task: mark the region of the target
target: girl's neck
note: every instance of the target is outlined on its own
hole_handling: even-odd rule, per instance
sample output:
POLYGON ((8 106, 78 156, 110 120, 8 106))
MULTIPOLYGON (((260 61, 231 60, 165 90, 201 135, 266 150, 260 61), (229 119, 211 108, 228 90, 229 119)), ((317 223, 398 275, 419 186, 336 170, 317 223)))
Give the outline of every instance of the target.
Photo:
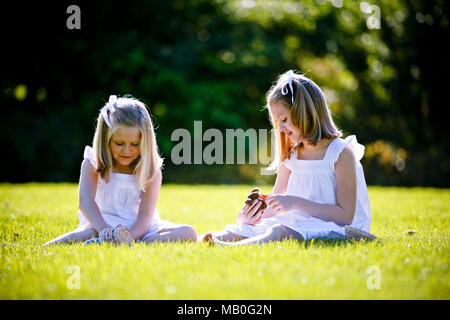
POLYGON ((306 141, 303 142, 298 145, 298 159, 313 160, 319 160, 323 159, 325 155, 329 145, 334 139, 327 138, 323 138, 314 145, 311 144, 306 141))
POLYGON ((132 174, 134 173, 132 167, 128 165, 129 166, 124 166, 116 163, 112 166, 111 170, 113 173, 128 174, 132 174))
POLYGON ((327 147, 332 140, 328 138, 324 138, 320 140, 314 145, 310 144, 308 141, 304 141, 302 145, 303 149, 309 151, 317 151, 327 147))

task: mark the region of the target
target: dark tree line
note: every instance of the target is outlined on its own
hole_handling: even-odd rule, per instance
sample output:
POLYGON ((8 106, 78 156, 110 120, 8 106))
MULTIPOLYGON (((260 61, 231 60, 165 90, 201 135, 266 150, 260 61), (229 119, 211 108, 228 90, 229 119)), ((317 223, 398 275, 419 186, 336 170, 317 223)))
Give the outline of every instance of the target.
POLYGON ((448 2, 442 1, 378 1, 371 3, 380 9, 379 29, 371 29, 367 19, 376 12, 366 13, 360 2, 300 1, 138 1, 128 2, 90 1, 11 4, 2 11, 1 28, 3 44, 1 64, 0 101, 4 117, 0 134, 4 164, 0 168, 0 180, 7 182, 42 181, 77 181, 84 146, 91 143, 98 111, 110 94, 131 94, 146 103, 155 119, 158 144, 165 160, 165 182, 225 183, 273 181, 273 177, 260 177, 257 165, 174 165, 169 158, 175 142, 171 140, 171 133, 178 128, 185 128, 193 132, 194 120, 202 120, 204 129, 270 129, 267 112, 263 110, 266 92, 279 74, 289 69, 303 71, 323 88, 338 126, 347 134, 355 134, 367 148, 363 163, 368 184, 449 186, 450 162, 445 113, 449 68, 448 2), (70 30, 66 27, 67 7, 76 3, 81 9, 81 30, 70 30))

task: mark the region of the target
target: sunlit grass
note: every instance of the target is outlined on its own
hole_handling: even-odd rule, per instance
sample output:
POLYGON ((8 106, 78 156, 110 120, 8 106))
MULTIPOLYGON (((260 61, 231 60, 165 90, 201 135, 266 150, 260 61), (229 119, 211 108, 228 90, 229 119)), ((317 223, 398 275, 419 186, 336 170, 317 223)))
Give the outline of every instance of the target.
MULTIPOLYGON (((0 284, 0 299, 448 299, 450 295, 449 262, 449 236, 450 190, 369 187, 373 218, 371 231, 380 238, 374 243, 351 243, 331 241, 310 241, 302 243, 287 241, 258 246, 229 248, 211 247, 202 243, 138 244, 131 247, 110 245, 86 246, 80 244, 45 247, 39 246, 50 239, 75 228, 77 224, 77 184, 25 184, 17 185, 1 184, 0 189, 0 241, 1 245, 0 284), (379 270, 379 289, 370 289, 374 275, 371 265, 379 270), (74 272, 71 266, 79 269, 80 289, 73 288, 74 272), (409 230, 415 230, 411 236, 404 233, 409 230)), ((205 186, 163 185, 158 204, 161 218, 194 226, 199 234, 211 230, 220 230, 227 224, 235 223, 236 215, 246 195, 252 186, 205 186)), ((261 192, 270 192, 270 187, 263 187, 261 192)))

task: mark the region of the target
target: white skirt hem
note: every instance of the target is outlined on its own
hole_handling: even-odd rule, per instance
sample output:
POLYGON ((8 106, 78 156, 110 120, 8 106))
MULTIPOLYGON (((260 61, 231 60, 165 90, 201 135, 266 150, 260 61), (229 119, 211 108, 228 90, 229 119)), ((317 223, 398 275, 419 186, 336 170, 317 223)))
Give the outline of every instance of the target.
POLYGON ((247 238, 256 236, 265 233, 270 228, 275 225, 280 224, 289 228, 301 234, 304 240, 316 238, 335 238, 341 236, 345 236, 345 227, 337 225, 337 224, 312 217, 307 218, 299 217, 292 213, 288 213, 261 220, 263 221, 254 226, 246 224, 238 225, 234 224, 227 225, 223 230, 234 233, 247 238))

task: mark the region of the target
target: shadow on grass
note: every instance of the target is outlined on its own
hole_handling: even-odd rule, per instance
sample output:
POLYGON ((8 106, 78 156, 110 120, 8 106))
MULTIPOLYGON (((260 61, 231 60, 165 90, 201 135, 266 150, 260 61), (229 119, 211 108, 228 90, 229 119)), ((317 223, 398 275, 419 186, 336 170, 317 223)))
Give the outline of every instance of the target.
MULTIPOLYGON (((187 241, 170 241, 164 242, 156 241, 151 243, 147 243, 139 241, 132 244, 119 244, 103 242, 87 244, 83 242, 70 241, 69 242, 50 244, 46 246, 42 243, 38 242, 23 244, 25 243, 13 243, 11 242, 1 243, 1 247, 16 247, 33 246, 45 248, 58 247, 95 247, 99 248, 112 247, 125 247, 134 248, 135 246, 140 247, 172 246, 183 245, 195 246, 203 244, 203 242, 187 241)), ((368 241, 360 240, 360 241, 341 238, 318 238, 307 240, 298 240, 290 238, 279 241, 272 241, 268 243, 256 245, 250 245, 250 247, 254 246, 275 245, 285 243, 290 243, 298 245, 304 249, 324 247, 345 247, 350 246, 375 244, 376 246, 382 243, 381 239, 378 238, 372 241, 368 241)), ((217 246, 210 246, 213 247, 217 246)))
POLYGON ((296 242, 305 249, 311 248, 310 247, 314 248, 323 247, 344 247, 357 245, 380 244, 382 240, 378 239, 371 241, 362 241, 334 238, 336 239, 324 238, 318 238, 314 239, 306 240, 296 242))

